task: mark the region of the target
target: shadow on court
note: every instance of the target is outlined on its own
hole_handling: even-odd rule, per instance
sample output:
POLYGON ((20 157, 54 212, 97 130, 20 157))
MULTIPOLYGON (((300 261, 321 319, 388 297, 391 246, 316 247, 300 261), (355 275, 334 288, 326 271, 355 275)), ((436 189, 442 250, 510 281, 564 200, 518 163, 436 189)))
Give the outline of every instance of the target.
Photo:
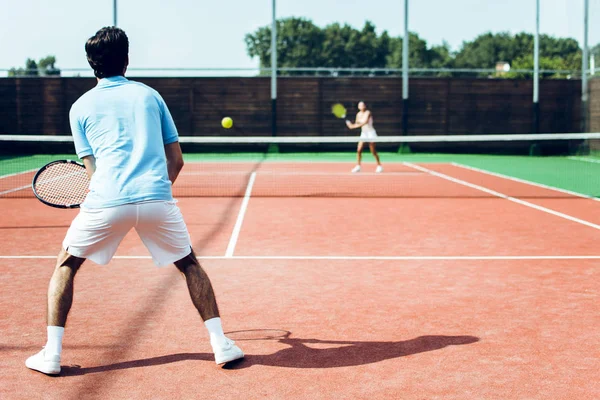
MULTIPOLYGON (((293 339, 289 338, 278 340, 289 347, 267 355, 246 355, 245 359, 224 366, 225 369, 243 369, 258 365, 289 368, 333 368, 364 365, 425 352, 439 350, 449 346, 464 345, 478 342, 479 338, 472 336, 455 336, 427 335, 408 340, 395 342, 386 341, 378 342, 344 341, 336 341, 313 339, 293 339), (311 346, 327 346, 327 348, 316 348, 311 346)), ((191 360, 215 362, 213 354, 207 353, 181 353, 176 354, 129 361, 94 367, 66 366, 62 368, 61 376, 66 377, 128 369, 162 365, 191 360)))

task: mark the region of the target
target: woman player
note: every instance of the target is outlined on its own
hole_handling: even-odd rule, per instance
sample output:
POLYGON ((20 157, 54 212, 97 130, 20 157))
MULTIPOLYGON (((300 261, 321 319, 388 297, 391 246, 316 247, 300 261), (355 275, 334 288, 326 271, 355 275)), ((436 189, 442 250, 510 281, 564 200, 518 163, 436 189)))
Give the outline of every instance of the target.
MULTIPOLYGON (((378 137, 373 125, 373 117, 371 112, 362 100, 358 105, 359 112, 357 113, 355 123, 348 121, 346 123, 349 129, 354 129, 361 128, 361 133, 360 138, 367 139, 378 137)), ((364 141, 359 141, 357 149, 357 165, 352 169, 352 173, 361 172, 361 164, 362 152, 364 145, 364 141)), ((376 143, 368 141, 370 150, 377 162, 377 167, 375 172, 379 173, 383 171, 383 167, 381 165, 380 159, 376 150, 376 143)))

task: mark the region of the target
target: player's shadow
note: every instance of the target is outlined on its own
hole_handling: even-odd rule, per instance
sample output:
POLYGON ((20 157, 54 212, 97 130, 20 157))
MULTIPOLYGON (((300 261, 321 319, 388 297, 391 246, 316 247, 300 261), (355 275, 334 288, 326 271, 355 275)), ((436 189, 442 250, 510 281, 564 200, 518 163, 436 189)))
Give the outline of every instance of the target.
MULTIPOLYGON (((228 364, 223 368, 232 369, 241 369, 259 365, 290 368, 332 368, 363 365, 425 352, 439 350, 449 346, 464 345, 478 342, 479 338, 472 336, 452 336, 430 335, 403 341, 378 341, 372 342, 350 341, 336 341, 328 340, 292 338, 280 339, 279 342, 289 346, 272 354, 262 355, 256 355, 248 354, 243 360, 228 364)), ((214 354, 206 353, 182 353, 129 361, 94 367, 64 366, 60 376, 73 376, 127 369, 163 365, 182 361, 193 360, 214 362, 214 354)))

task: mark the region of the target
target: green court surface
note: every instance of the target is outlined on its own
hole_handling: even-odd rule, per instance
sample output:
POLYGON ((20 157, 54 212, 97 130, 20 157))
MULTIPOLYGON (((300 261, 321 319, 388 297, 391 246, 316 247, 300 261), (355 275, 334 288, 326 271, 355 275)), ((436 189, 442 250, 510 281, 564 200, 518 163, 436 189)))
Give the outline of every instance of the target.
MULTIPOLYGON (((600 197, 600 159, 592 157, 540 156, 514 156, 455 154, 405 154, 380 152, 383 164, 388 163, 414 162, 421 163, 456 163, 495 173, 596 197, 600 197)), ((348 162, 351 166, 355 161, 355 152, 323 152, 321 153, 230 153, 226 154, 214 153, 192 153, 183 155, 187 163, 211 162, 231 163, 240 162, 298 162, 299 173, 304 162, 348 162)), ((39 155, 9 157, 0 155, 0 177, 37 169, 51 160, 66 159, 76 159, 75 155, 39 155)), ((366 152, 362 157, 365 163, 373 162, 373 158, 366 152)))

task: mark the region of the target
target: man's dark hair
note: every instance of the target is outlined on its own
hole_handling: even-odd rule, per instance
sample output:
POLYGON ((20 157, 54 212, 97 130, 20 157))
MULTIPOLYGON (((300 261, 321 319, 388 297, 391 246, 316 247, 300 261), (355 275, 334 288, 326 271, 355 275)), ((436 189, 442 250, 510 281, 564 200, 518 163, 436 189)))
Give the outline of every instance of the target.
POLYGON ((86 42, 85 48, 88 62, 93 70, 96 77, 101 78, 122 75, 128 59, 129 42, 127 36, 124 31, 116 27, 104 27, 86 42))

